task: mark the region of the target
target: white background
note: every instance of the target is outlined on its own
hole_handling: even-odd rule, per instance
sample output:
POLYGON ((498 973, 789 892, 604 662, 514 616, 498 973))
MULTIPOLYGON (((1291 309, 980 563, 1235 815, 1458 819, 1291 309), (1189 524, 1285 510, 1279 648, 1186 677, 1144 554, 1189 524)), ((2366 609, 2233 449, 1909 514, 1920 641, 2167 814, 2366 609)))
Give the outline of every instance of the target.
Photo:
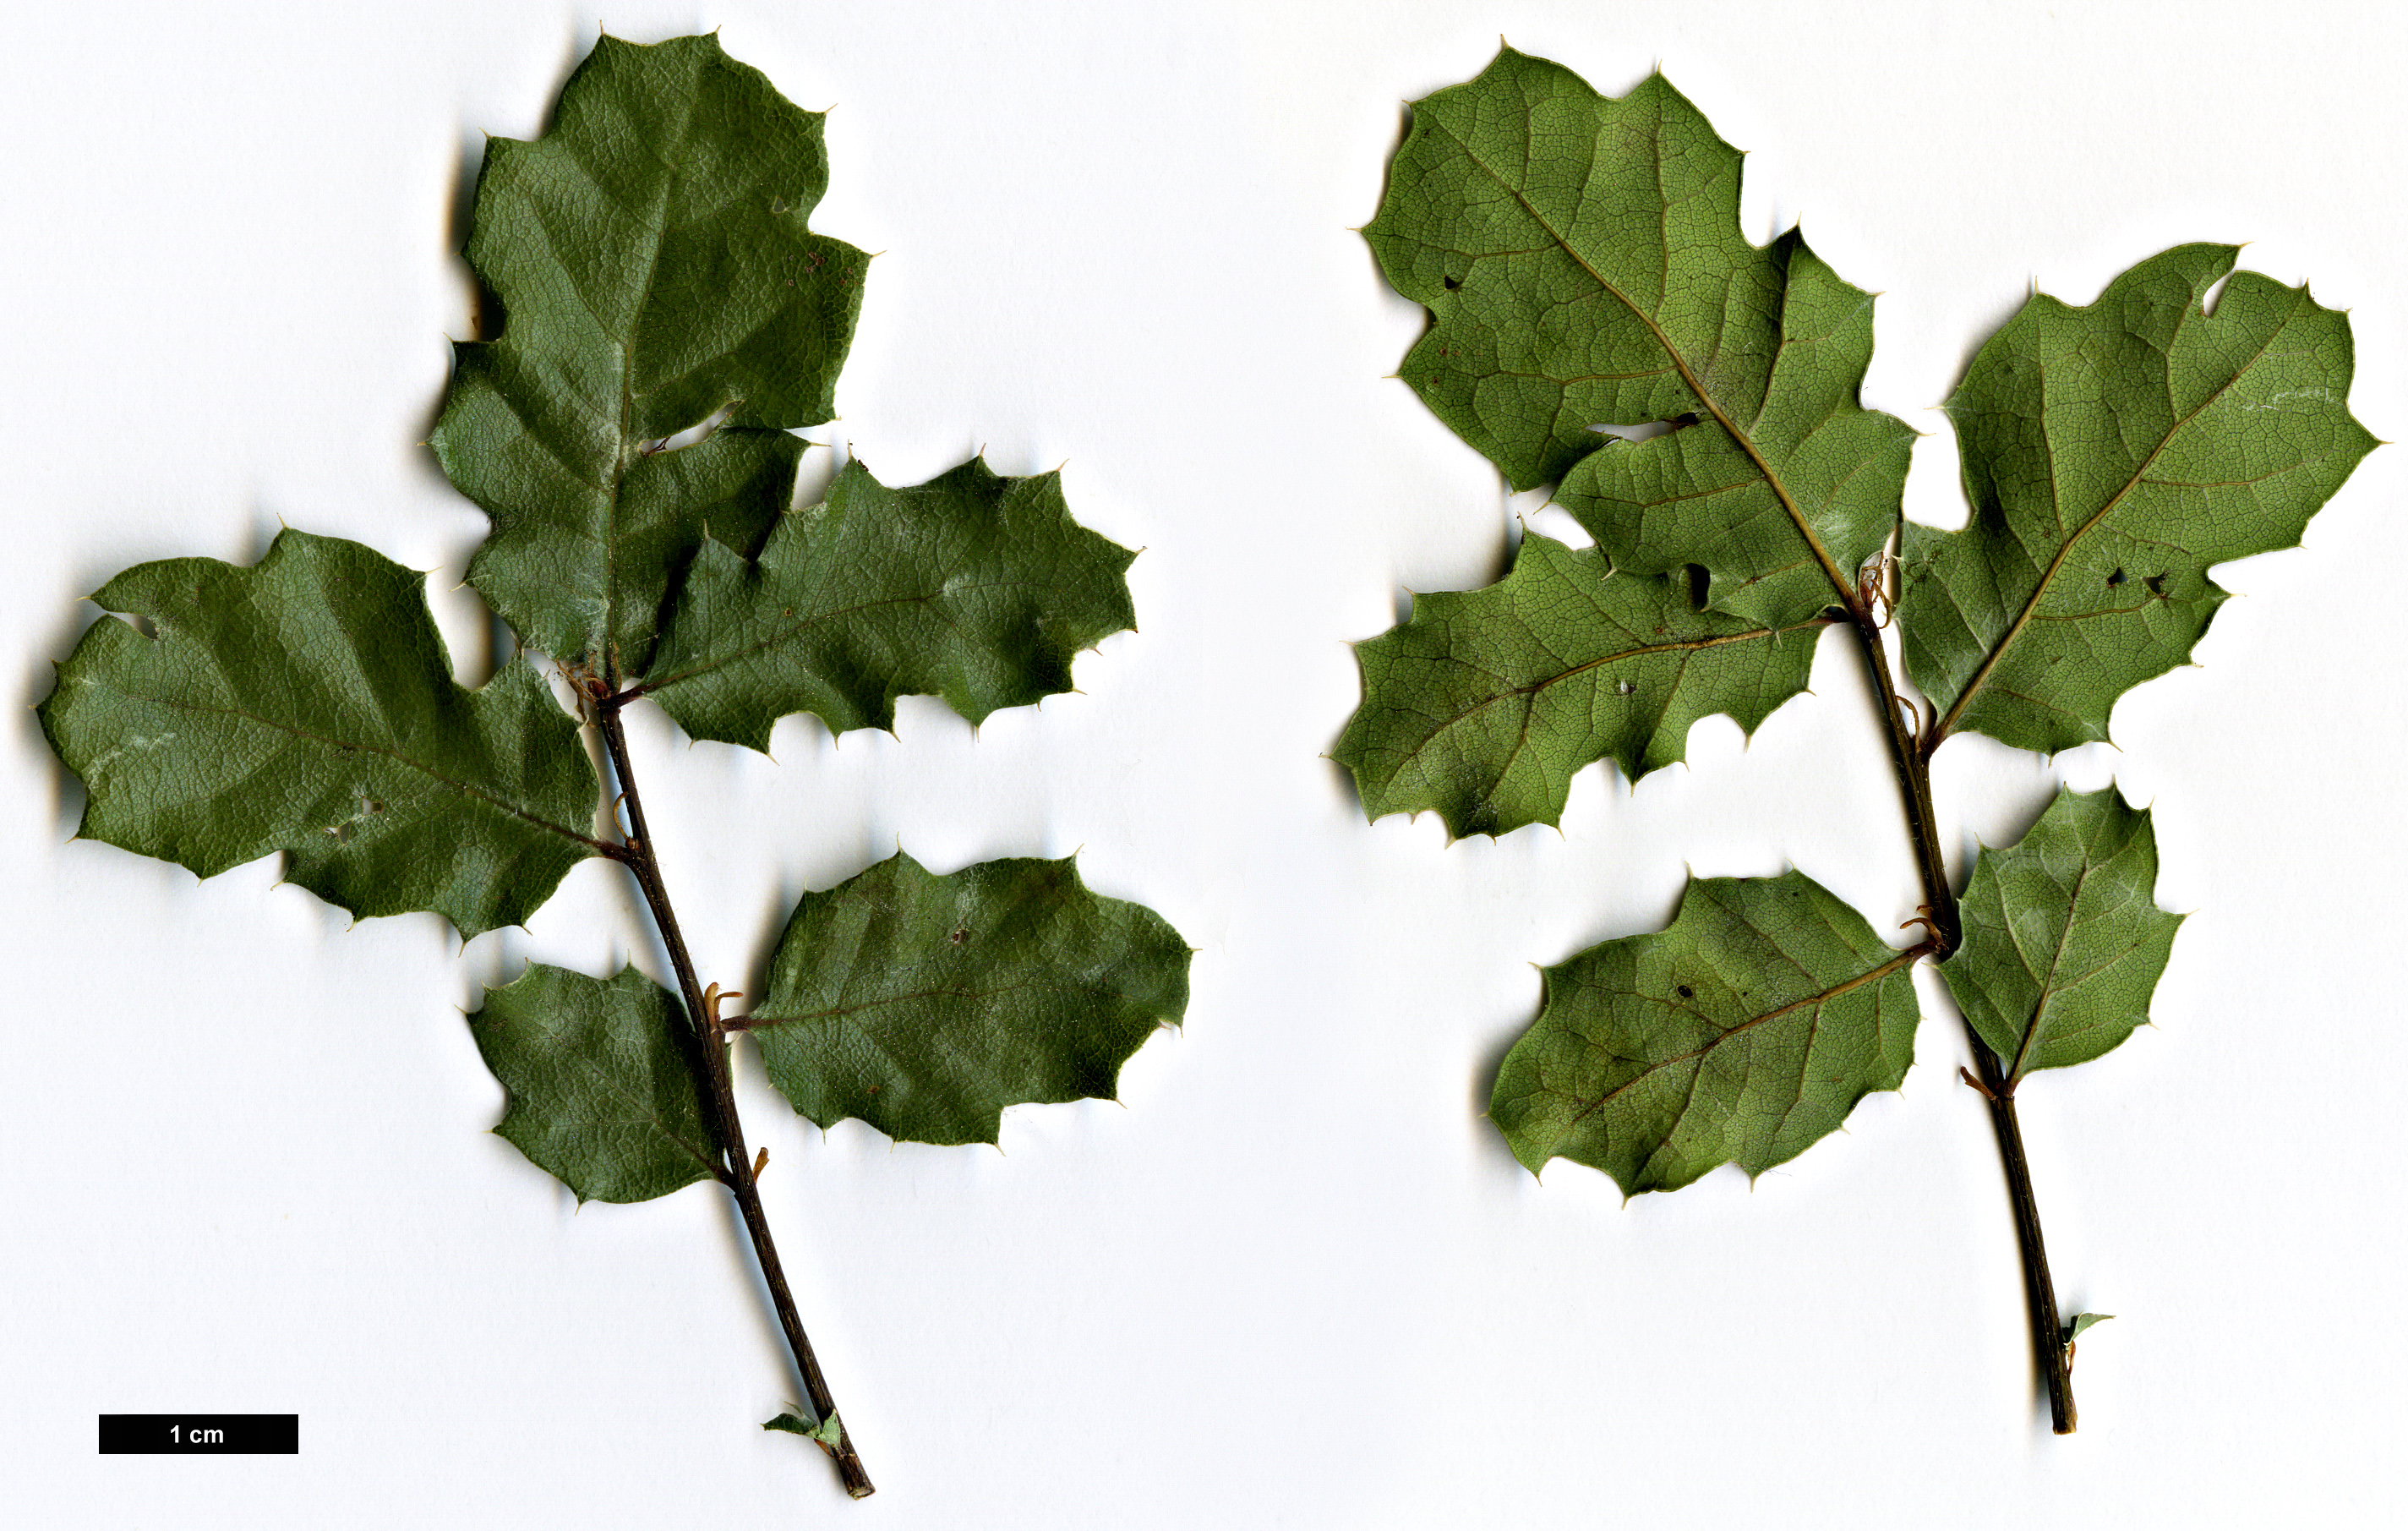
POLYGON ((821 1525, 870 1527, 2361 1524, 2386 1519, 2407 1408, 2400 989, 2401 448, 2376 453, 2292 551, 2227 568, 2230 602, 2186 669, 2129 697, 2105 745, 2047 762, 1964 737, 1938 761, 1951 858, 2020 834, 2060 778, 2156 805, 2166 906, 2190 911, 2147 1030, 2100 1063, 2030 1083, 2024 1117, 2063 1306, 2119 1314, 2080 1346, 2081 1434, 2055 1440, 2037 1397, 1998 1159, 1937 983, 1907 1086, 1753 1188, 1736 1170, 1628 1205, 1594 1171, 1522 1172, 1481 1115, 1489 1074, 1537 1007, 1540 965, 1666 919, 1684 875, 1807 871, 1887 928, 1915 902, 1892 788, 1844 641, 1751 744, 1719 718, 1637 792, 1602 768, 1578 778, 1562 826, 1450 845, 1435 817, 1366 825, 1328 750, 1358 697, 1348 644, 1395 622, 1405 588, 1463 589, 1500 574, 1524 501, 1387 375, 1425 320, 1382 284, 1362 241, 1409 99, 1478 72, 1502 35, 1620 94, 1657 63, 1749 158, 1742 223, 1760 240, 1797 220, 1841 274, 1884 296, 1866 400, 1919 426, 1910 513, 1961 518, 1942 399, 1971 350, 2035 284, 2074 301, 2170 243, 2248 239, 2247 264, 2352 311, 2363 364, 2353 408, 2378 436, 2408 430, 2402 23, 2373 6, 1598 5, 612 4, 10 6, 0 63, 0 476, 5 934, 12 1001, 0 1033, 0 1492, 24 1526, 821 1525), (853 1123, 822 1135, 757 1087, 744 1100, 797 1297, 881 1494, 852 1507, 810 1446, 754 1427, 796 1392, 724 1196, 584 1208, 487 1129, 502 1105, 458 1015, 528 960, 659 967, 623 874, 590 861, 531 925, 461 945, 433 916, 349 923, 260 862, 211 881, 71 836, 81 802, 30 713, 117 569, 168 555, 254 560, 280 523, 358 539, 424 570, 465 680, 490 672, 493 634, 459 579, 484 524, 422 449, 471 298, 456 249, 482 134, 530 137, 599 23, 639 41, 706 28, 828 123, 834 182, 815 226, 879 253, 835 426, 811 433, 912 483, 982 449, 1005 473, 1064 468, 1075 513, 1129 546, 1141 627, 1079 662, 1080 691, 970 729, 933 701, 906 703, 895 737, 781 725, 773 761, 632 719, 653 824, 705 976, 748 988, 792 901, 902 846, 931 866, 1076 850, 1094 888, 1156 907, 1197 947, 1189 1023, 1132 1061, 1122 1101, 1011 1111, 1000 1150, 895 1148, 853 1123), (297 1411, 301 1455, 205 1461, 94 1455, 99 1411, 297 1411))

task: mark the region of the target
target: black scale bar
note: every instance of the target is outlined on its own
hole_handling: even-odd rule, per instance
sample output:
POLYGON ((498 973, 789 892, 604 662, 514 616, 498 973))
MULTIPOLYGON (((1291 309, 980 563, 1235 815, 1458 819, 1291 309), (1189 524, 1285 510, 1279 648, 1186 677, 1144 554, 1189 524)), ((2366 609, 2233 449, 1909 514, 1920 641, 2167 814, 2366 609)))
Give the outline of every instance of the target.
POLYGON ((98 1450, 100 1454, 298 1454, 298 1414, 102 1414, 98 1416, 98 1450))

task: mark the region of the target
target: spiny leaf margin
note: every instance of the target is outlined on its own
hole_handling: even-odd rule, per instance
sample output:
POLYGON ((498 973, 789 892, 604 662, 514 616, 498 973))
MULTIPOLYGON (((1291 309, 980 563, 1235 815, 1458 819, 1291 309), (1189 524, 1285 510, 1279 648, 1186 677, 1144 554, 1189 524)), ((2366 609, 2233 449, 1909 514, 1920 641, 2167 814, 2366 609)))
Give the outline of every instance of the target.
POLYGON ((358 543, 284 529, 255 567, 194 557, 154 561, 124 571, 92 598, 104 609, 148 619, 155 639, 116 619, 95 623, 59 669, 57 687, 38 709, 50 745, 89 789, 79 834, 183 865, 204 878, 281 849, 286 879, 362 917, 423 911, 443 915, 465 937, 527 919, 576 863, 600 849, 590 834, 599 784, 571 721, 529 663, 512 659, 477 692, 458 686, 425 599, 424 577, 358 543))
POLYGON ((1355 647, 1365 698, 1331 754, 1353 773, 1367 817, 1435 810, 1454 838, 1558 822, 1573 775, 1597 760, 1611 759, 1629 783, 1684 758, 1688 729, 1701 718, 1721 713, 1751 732, 1774 710, 1806 687, 1822 617, 1784 631, 1693 607, 1686 577, 1617 573, 1604 555, 1526 532, 1507 578, 1483 591, 1415 595, 1409 622, 1355 647))
POLYGON ((1919 1009, 1909 971, 1922 951, 1891 949, 1851 907, 1794 870, 1776 878, 1691 879, 1667 929, 1599 944, 1545 971, 1542 1013, 1500 1065, 1489 1113, 1521 1163, 1536 1175, 1551 1158, 1565 1157, 1607 1172, 1627 1195, 1682 1188, 1727 1162, 1755 1176, 1795 1156, 1839 1126, 1867 1092, 1897 1089, 1911 1062, 1919 1009))
POLYGON ((456 344, 454 374, 431 444, 452 484, 494 517, 494 531, 471 562, 470 582, 531 647, 613 679, 644 664, 670 584, 707 534, 750 556, 790 503, 799 443, 784 431, 832 418, 834 383, 853 336, 867 254, 807 226, 828 181, 822 114, 800 110, 707 34, 642 46, 604 36, 564 86, 550 131, 537 140, 487 139, 466 259, 505 305, 505 327, 494 339, 456 344), (661 453, 660 441, 724 415, 717 429, 697 444, 661 453))
POLYGON ((506 1091, 505 1116, 493 1130, 585 1201, 634 1203, 656 1198, 718 1176, 718 1157, 703 1085, 695 1074, 700 1045, 674 995, 629 964, 607 981, 547 964, 532 963, 517 980, 484 991, 483 1004, 466 1018, 480 1053, 506 1091))
POLYGON ((753 562, 707 540, 673 605, 653 665, 639 686, 694 738, 724 741, 765 751, 779 717, 810 712, 836 732, 893 726, 895 699, 903 694, 937 694, 975 725, 1001 707, 1025 705, 1070 689, 1072 657, 1136 622, 1124 573, 1137 555, 1072 521, 1055 471, 1025 477, 998 476, 980 457, 916 486, 887 487, 856 460, 845 464, 822 504, 783 517, 753 562))
POLYGON ((2256 272, 2233 272, 2237 246, 2178 246, 2130 267, 2084 309, 2038 293, 1977 354, 1945 409, 1957 434, 1971 521, 1960 532, 1905 526, 1899 623, 1908 675, 1940 710, 1940 735, 1968 728, 2018 747, 2049 753, 2108 737, 2109 712, 2123 693, 2186 662, 2228 593, 2206 577, 2212 564, 2289 546, 2376 441, 2346 411, 2354 357, 2348 317, 2256 272), (2217 281, 2226 283, 2212 317, 2203 301, 2217 281))
POLYGON ((2032 828, 2012 846, 1983 851, 1960 903, 1963 944, 1938 966, 1962 1013, 2001 1062, 2009 1085, 2032 1071, 2086 1062, 2118 1047, 2143 1023, 2184 916, 2158 909, 2154 899, 2159 861, 2149 810, 2131 808, 2112 787, 2086 794, 2062 788, 2032 828))
POLYGON ((900 852, 834 888, 803 896, 772 957, 769 987, 749 1020, 771 1079, 799 1113, 824 1128, 853 1116, 896 1140, 946 1144, 997 1141, 1001 1110, 1015 1104, 1116 1098, 1118 1069, 1161 1025, 1179 1023, 1185 1012, 1190 949, 1153 910, 1087 890, 1072 859, 1001 859, 939 876, 900 852))
POLYGON ((1773 628, 1795 625, 1852 592, 1856 571, 1881 550, 1899 523, 1912 430, 1856 398, 1871 348, 1871 296, 1838 279, 1794 229, 1765 248, 1748 244, 1738 224, 1741 157, 1659 74, 1612 100, 1557 65, 1504 49, 1479 78, 1419 100, 1368 238, 1392 286, 1429 309, 1433 323, 1398 374, 1459 435, 1496 462, 1518 489, 1548 483, 1621 571, 1669 574, 1693 563, 1709 571, 1709 605, 1773 628), (1684 426, 1638 443, 1607 440, 1591 427, 1661 422, 1684 426))

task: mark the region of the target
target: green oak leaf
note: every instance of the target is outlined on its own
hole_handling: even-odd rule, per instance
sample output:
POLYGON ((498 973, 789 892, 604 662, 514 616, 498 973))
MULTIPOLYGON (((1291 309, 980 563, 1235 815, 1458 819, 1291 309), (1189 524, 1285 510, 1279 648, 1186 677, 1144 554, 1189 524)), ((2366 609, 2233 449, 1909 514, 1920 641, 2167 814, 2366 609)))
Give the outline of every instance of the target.
POLYGON ((1909 972, 1922 951, 1891 949, 1852 908, 1794 870, 1773 879, 1692 879, 1668 929, 1604 943, 1546 971, 1542 1014, 1505 1057, 1489 1110, 1520 1162, 1535 1173, 1558 1155, 1606 1171, 1627 1195, 1683 1187, 1727 1162, 1754 1176, 1791 1158, 1839 1126, 1866 1092, 1897 1088, 1909 1065, 1919 1012, 1909 972))
POLYGON ((654 660, 640 685, 692 736, 767 749, 774 723, 787 714, 813 712, 834 731, 891 725, 898 694, 938 694, 975 725, 999 707, 1025 704, 1069 688, 1072 657, 1135 622, 1123 573, 1136 555, 1071 521, 1056 474, 1003 478, 975 459, 917 487, 887 488, 854 460, 838 474, 823 504, 784 516, 752 563, 713 541, 705 542, 673 603, 654 660))
POLYGON ((801 1412, 788 1410, 761 1424, 764 1431, 781 1431, 796 1435, 812 1440, 832 1453, 841 1446, 844 1437, 840 1417, 833 1413, 820 1424, 811 1424, 801 1412))
POLYGON ((1958 437, 1971 519, 1961 532, 1906 527, 1899 622, 1908 674, 1940 710, 1940 735, 1969 728, 2019 747, 2047 752, 2106 738, 2110 710, 2120 694, 2185 662, 2227 593, 2206 578, 2211 564, 2296 544, 2306 523, 2376 441, 2346 411, 2354 355, 2347 316, 2255 272, 2232 274, 2211 317, 2201 299, 2233 267, 2236 247, 2202 244, 2174 248, 2130 268, 2085 309, 2037 294, 1976 355, 1947 408, 1958 437))
POLYGON ((627 1203, 650 1200, 717 1176, 719 1161, 696 1070, 695 1039, 674 995, 630 965, 607 981, 543 964, 531 964, 520 979, 485 990, 484 1004, 467 1018, 478 1048, 507 1092, 506 1115, 493 1130, 572 1190, 580 1200, 627 1203))
POLYGON ((457 686, 424 598, 424 578, 356 543, 286 529, 254 568, 194 557, 150 562, 122 572, 92 599, 105 609, 147 619, 156 638, 116 619, 95 623, 59 671, 57 688, 39 709, 51 745, 89 789, 79 834, 184 865, 205 877, 281 849, 287 879, 361 917, 432 910, 467 936, 526 919, 578 861, 601 848, 589 834, 599 787, 576 729, 530 664, 514 659, 475 692, 457 686))
POLYGON ((2071 1346, 2087 1329, 2099 1322, 2110 1321, 2116 1315, 2082 1312, 2075 1315, 2066 1323, 2062 1331, 2061 1344, 2071 1346))
POLYGON ((639 46, 605 36, 564 87, 552 130, 539 140, 488 139, 466 257, 505 305, 506 327, 498 339, 457 345, 454 377, 432 443, 452 483, 492 515, 494 530, 471 563, 470 581, 529 645, 613 680, 644 665, 667 588, 706 536, 751 555, 789 505, 800 442, 783 432, 832 417, 834 384, 853 336, 867 254, 807 227, 827 181, 822 116, 793 107, 756 70, 727 58, 712 36, 639 46), (728 412, 722 425, 699 443, 662 452, 659 443, 728 412))
POLYGON ((2154 896, 2158 859, 2149 812, 2130 808, 2111 787, 2086 795, 2062 789, 2038 822, 2013 847, 1982 851, 1960 904, 1964 942, 1939 968, 1970 1024, 2004 1064, 2009 1085, 2033 1070, 2081 1063, 2114 1048, 2142 1024, 2183 917, 2157 908, 2154 896))
POLYGON ((939 877, 899 852, 835 888, 802 898, 772 958, 768 990, 749 1019, 771 1078, 798 1112, 823 1127, 853 1116, 897 1140, 947 1144, 996 1141, 1001 1109, 1013 1104, 1114 1097, 1119 1066, 1162 1024, 1177 1024, 1185 1008, 1190 949, 1162 918, 1140 905, 1092 894, 1069 859, 1001 859, 939 877))
POLYGON ((1605 556, 1526 533, 1511 573, 1497 585, 1471 593, 1416 595, 1410 622, 1356 647, 1366 697, 1332 754, 1354 773, 1368 816, 1435 809, 1455 838, 1558 821, 1572 775, 1596 760, 1612 759, 1629 782, 1683 758, 1688 729, 1699 718, 1722 712, 1749 730, 1806 685, 1822 618, 1784 630, 1692 607, 1685 577, 1614 573, 1605 556))
POLYGON ((1547 483, 1620 571, 1655 574, 1704 566, 1713 607, 1775 628, 1802 622, 1853 588, 1856 570, 1882 548, 1898 522, 1913 432, 1895 417, 1861 409, 1856 395, 1871 352, 1871 296, 1838 279, 1792 229, 1765 248, 1748 243, 1738 224, 1741 156, 1658 75, 1618 100, 1603 97, 1568 69, 1505 49, 1479 78, 1417 102, 1378 215, 1365 232, 1392 286, 1433 315, 1399 372, 1439 416, 1523 488, 1547 483), (1592 428, 1660 423, 1679 426, 1646 441, 1611 441, 1592 428))

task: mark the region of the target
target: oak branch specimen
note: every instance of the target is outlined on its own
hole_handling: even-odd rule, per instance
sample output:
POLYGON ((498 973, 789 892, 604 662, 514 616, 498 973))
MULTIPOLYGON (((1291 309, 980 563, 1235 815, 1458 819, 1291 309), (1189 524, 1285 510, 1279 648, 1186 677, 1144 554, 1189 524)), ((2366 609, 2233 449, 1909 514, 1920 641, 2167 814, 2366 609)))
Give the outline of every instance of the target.
POLYGON ((1068 689, 1073 656, 1134 623, 1124 572, 1134 555, 1072 522, 1055 475, 1005 478, 974 460, 917 487, 890 488, 849 463, 819 506, 794 508, 800 427, 826 422, 861 301, 867 255, 808 226, 827 181, 821 122, 701 36, 642 48, 605 36, 568 81, 543 138, 488 141, 466 256, 507 312, 499 337, 463 344, 432 447, 452 481, 493 518, 469 580, 523 643, 559 666, 573 712, 523 652, 474 692, 457 686, 417 574, 356 543, 286 530, 255 568, 182 557, 128 570, 93 598, 112 614, 87 630, 40 710, 50 741, 89 790, 80 834, 210 874, 280 851, 291 881, 359 916, 436 912, 466 937, 524 920, 586 857, 623 865, 647 901, 670 985, 630 968, 603 978, 540 964, 488 994, 469 1025, 509 1103, 498 1132, 584 1200, 641 1201, 709 1180, 726 1188, 746 1228, 809 1405, 767 1422, 815 1440, 857 1498, 871 1482, 812 1353, 771 1240, 730 1082, 732 1035, 755 1034, 774 1085, 816 1123, 857 1116, 899 1139, 993 1143, 1005 1106, 1112 1095, 1121 1062, 1184 1009, 1189 949, 1157 915, 1086 889, 1071 862, 1008 859, 938 876, 899 854, 796 907, 751 1016, 722 1014, 729 993, 702 981, 656 859, 621 714, 649 699, 693 736, 765 749, 780 717, 810 712, 834 731, 891 726, 898 694, 938 694, 970 721, 1068 689), (595 734, 614 782, 607 796, 580 731, 595 734))
POLYGON ((1368 238, 1390 284, 1430 314, 1398 375, 1517 490, 1545 485, 1597 543, 1582 551, 1528 532, 1504 582, 1484 591, 1416 597, 1407 623, 1358 646, 1365 697, 1336 748, 1370 816, 1435 810, 1455 837, 1557 821, 1573 773, 1610 758, 1630 781, 1680 759, 1693 721, 1721 712, 1748 730, 1804 687, 1818 629, 1842 626, 1862 657, 1918 874, 1914 943, 1898 948, 1808 876, 1692 881, 1669 929, 1608 942, 1546 971, 1543 1012, 1500 1065, 1489 1113, 1528 1168, 1560 1155, 1607 1171, 1627 1193, 1680 1188, 1727 1162, 1759 1174, 1836 1128, 1866 1091, 1896 1088, 1911 1061, 1916 962, 1932 960, 1965 1017, 1971 1082, 1993 1117, 2018 1231, 2037 1361, 2059 1433, 2075 1427, 2068 1368, 2073 1336, 2100 1316, 2057 1311, 2014 1108, 2026 1075, 2099 1057, 2143 1021, 2180 919, 2156 908, 2153 827, 2113 791, 2061 795, 2017 845, 1981 855, 1961 900, 1942 859, 1928 769, 1935 750, 1967 729, 2042 753, 2104 738, 2116 698, 2186 659, 2225 595, 2207 576, 2212 564, 2292 545, 2374 441, 2345 409, 2354 356, 2346 317, 2234 263, 2232 246, 2186 245, 2142 262, 2081 309, 2038 294, 1975 356, 1946 410, 1959 439, 1971 523, 1949 533, 1902 520, 1911 430, 1857 398, 1872 346, 1872 296, 1839 278, 1793 230, 1758 248, 1740 232, 1741 157, 1660 75, 1611 100, 1559 65, 1505 49, 1479 78, 1417 102, 1368 238), (1894 679, 1892 636, 1914 691, 1894 679))

